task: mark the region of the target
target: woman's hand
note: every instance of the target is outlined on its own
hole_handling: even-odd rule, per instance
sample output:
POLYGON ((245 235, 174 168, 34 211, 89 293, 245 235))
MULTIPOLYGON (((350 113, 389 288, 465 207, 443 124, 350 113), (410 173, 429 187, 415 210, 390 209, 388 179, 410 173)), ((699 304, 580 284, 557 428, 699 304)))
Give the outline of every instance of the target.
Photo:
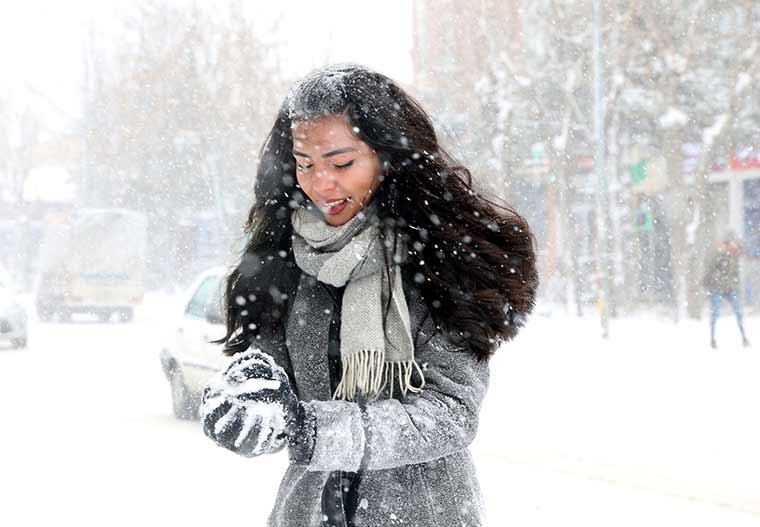
POLYGON ((288 431, 292 426, 298 404, 285 371, 276 364, 271 356, 252 347, 247 351, 236 356, 225 372, 215 375, 204 389, 201 410, 201 418, 205 434, 221 446, 246 457, 250 457, 278 451, 288 443, 288 431))

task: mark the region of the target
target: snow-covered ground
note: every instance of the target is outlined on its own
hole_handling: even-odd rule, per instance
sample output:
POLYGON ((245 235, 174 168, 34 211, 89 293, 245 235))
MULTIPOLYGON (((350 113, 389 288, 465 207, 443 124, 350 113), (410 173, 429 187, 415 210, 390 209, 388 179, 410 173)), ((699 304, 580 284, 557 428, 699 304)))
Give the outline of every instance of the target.
MULTIPOLYGON (((757 338, 757 348, 744 349, 730 317, 719 322, 719 350, 709 349, 706 322, 673 324, 644 319, 612 321, 612 340, 602 342, 595 318, 535 317, 516 341, 504 347, 492 362, 491 387, 483 409, 478 439, 473 446, 491 526, 616 525, 760 526, 760 319, 747 319, 748 336, 757 338)), ((81 526, 178 525, 186 526, 233 525, 263 526, 286 462, 284 454, 245 460, 214 446, 195 423, 179 422, 172 417, 168 384, 162 374, 158 357, 163 317, 172 300, 153 295, 139 312, 133 325, 101 324, 83 320, 68 324, 33 324, 29 350, 0 349, 0 526, 76 525, 81 526)))

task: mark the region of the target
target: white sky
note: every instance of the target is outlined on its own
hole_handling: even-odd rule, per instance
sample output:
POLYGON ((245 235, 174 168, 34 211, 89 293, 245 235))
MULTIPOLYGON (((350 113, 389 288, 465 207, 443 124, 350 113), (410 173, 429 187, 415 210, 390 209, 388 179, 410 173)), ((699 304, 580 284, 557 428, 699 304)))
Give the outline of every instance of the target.
MULTIPOLYGON (((79 111, 79 93, 81 82, 82 40, 87 23, 91 18, 99 29, 107 28, 116 8, 128 5, 126 1, 106 0, 26 0, 22 2, 0 0, 0 91, 10 95, 15 107, 30 104, 40 111, 53 129, 67 128, 79 111)), ((313 67, 329 62, 353 61, 365 64, 404 83, 411 83, 412 73, 412 0, 387 0, 383 2, 351 0, 314 1, 300 0, 248 0, 245 4, 251 15, 266 26, 278 18, 281 32, 276 39, 286 44, 281 52, 283 71, 298 76, 305 74, 313 67)), ((198 4, 213 9, 226 3, 207 0, 194 0, 198 4)), ((190 2, 190 0, 166 0, 174 2, 190 2)))

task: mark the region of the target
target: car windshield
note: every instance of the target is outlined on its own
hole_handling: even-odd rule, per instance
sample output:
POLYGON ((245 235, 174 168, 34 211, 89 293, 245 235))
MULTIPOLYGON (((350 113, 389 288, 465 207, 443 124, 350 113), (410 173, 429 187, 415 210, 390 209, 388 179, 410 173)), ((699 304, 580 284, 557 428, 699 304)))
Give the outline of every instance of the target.
POLYGON ((215 316, 218 318, 221 314, 221 309, 220 300, 221 296, 222 276, 209 276, 203 280, 197 288, 187 307, 186 312, 193 316, 202 318, 209 315, 215 316))

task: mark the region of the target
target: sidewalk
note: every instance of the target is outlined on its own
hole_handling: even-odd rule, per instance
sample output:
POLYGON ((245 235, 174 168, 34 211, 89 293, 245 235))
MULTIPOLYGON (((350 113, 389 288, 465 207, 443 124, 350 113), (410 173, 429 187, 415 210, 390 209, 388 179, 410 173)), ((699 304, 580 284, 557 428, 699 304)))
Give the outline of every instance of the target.
MULTIPOLYGON (((558 507, 551 487, 565 496, 580 492, 582 501, 598 493, 620 503, 628 503, 635 493, 657 510, 656 502, 692 510, 696 518, 717 520, 703 525, 722 524, 730 516, 750 522, 734 525, 760 525, 760 427, 757 408, 760 398, 760 349, 744 349, 732 318, 723 317, 718 326, 719 350, 710 349, 707 322, 686 321, 677 325, 644 318, 612 321, 610 341, 601 340, 598 318, 534 317, 516 340, 502 348, 492 362, 491 386, 482 411, 479 435, 474 447, 483 467, 501 460, 511 469, 525 472, 526 488, 547 485, 547 508, 558 507)), ((746 319, 748 335, 760 337, 758 316, 746 319)), ((498 485, 498 475, 489 475, 483 487, 498 485)), ((488 500, 508 508, 504 500, 488 500)), ((623 518, 634 511, 618 511, 623 518)), ((487 495, 494 490, 483 488, 487 495)))

